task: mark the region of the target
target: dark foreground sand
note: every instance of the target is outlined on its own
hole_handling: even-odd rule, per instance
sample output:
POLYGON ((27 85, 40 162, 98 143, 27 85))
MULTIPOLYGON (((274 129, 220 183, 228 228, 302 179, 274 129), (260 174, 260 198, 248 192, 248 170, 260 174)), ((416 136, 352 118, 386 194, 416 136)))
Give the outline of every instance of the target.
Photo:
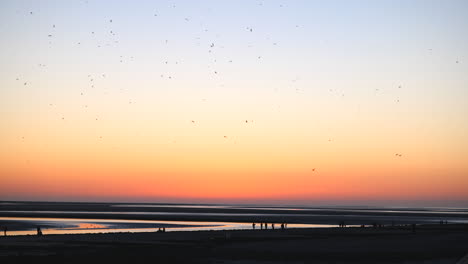
POLYGON ((134 233, 67 235, 0 237, 0 263, 28 263, 40 261, 36 256, 49 256, 46 262, 67 263, 100 262, 110 263, 115 262, 181 263, 408 263, 455 263, 468 253, 468 225, 426 225, 417 227, 416 232, 412 232, 410 227, 364 228, 289 229, 288 230, 222 231, 175 232, 159 233, 134 233))

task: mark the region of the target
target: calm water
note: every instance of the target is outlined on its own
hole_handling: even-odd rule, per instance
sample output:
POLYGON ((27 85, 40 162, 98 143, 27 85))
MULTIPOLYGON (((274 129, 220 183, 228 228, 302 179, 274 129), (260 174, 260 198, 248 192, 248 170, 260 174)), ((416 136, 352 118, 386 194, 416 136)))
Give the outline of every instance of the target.
MULTIPOLYGON (((35 227, 40 226, 44 235, 51 234, 72 234, 107 233, 132 232, 156 232, 161 227, 165 227, 166 232, 177 231, 191 231, 214 230, 245 230, 252 229, 252 223, 226 222, 209 222, 187 221, 168 221, 134 220, 106 219, 86 219, 54 218, 13 217, 0 217, 0 224, 4 221, 15 221, 22 222, 32 227, 27 230, 13 231, 8 231, 8 235, 35 235, 36 231, 35 227)), ((313 228, 336 227, 336 225, 314 224, 288 224, 288 228, 313 228)), ((276 229, 280 228, 280 224, 275 224, 276 229)), ((260 224, 256 224, 256 229, 260 228, 260 224)), ((268 228, 271 229, 271 223, 268 228)))
MULTIPOLYGON (((251 229, 252 223, 246 221, 288 221, 308 224, 289 224, 288 228, 334 227, 341 221, 345 221, 349 224, 369 224, 377 222, 389 224, 426 223, 436 223, 442 220, 447 220, 451 223, 468 223, 468 208, 451 208, 429 207, 422 208, 372 207, 315 207, 236 205, 168 204, 120 204, 98 203, 59 203, 37 202, 6 202, 0 202, 0 225, 11 225, 7 234, 14 235, 36 234, 36 226, 41 226, 44 234, 62 234, 128 232, 155 232, 159 228, 165 227, 167 232, 180 231, 251 229), (127 217, 133 219, 153 219, 151 220, 120 220, 127 217), (179 219, 192 220, 194 221, 166 221, 179 219), (216 222, 218 221, 233 221, 231 222, 216 222), (95 219, 100 217, 109 219, 95 219)), ((276 229, 281 226, 276 223, 276 229)))

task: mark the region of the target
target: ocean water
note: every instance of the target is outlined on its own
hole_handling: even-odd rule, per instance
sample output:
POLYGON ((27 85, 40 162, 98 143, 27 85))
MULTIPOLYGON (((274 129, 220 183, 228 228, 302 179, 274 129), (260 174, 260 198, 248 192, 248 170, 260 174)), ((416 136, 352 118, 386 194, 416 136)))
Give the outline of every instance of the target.
POLYGON ((238 205, 221 204, 217 205, 189 204, 125 204, 103 203, 61 203, 39 202, 0 202, 0 226, 8 226, 8 235, 31 235, 36 234, 36 230, 39 226, 44 234, 70 234, 93 233, 128 232, 155 232, 164 227, 167 232, 182 231, 253 229, 252 223, 256 223, 256 229, 260 228, 260 222, 268 222, 270 229, 273 222, 278 230, 281 223, 288 223, 288 228, 312 228, 335 227, 343 221, 349 226, 369 225, 375 223, 388 225, 440 223, 440 221, 451 223, 468 223, 468 208, 445 208, 437 207, 416 208, 374 207, 315 207, 293 206, 238 205))

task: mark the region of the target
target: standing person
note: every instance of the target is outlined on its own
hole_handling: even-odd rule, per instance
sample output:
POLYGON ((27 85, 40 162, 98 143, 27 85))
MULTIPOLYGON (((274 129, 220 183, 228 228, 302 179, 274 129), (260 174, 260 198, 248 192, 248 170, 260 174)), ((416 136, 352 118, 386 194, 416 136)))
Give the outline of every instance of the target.
POLYGON ((266 231, 268 228, 267 223, 264 223, 265 229, 266 231))
POLYGON ((3 226, 4 236, 7 236, 7 226, 4 226, 4 228, 3 226))
POLYGON ((37 236, 42 236, 42 232, 40 227, 38 225, 37 230, 37 236))
POLYGON ((261 223, 261 230, 263 230, 263 223, 261 223))
POLYGON ((273 231, 275 228, 274 223, 271 224, 273 231))
POLYGON ((256 224, 254 223, 252 223, 252 227, 254 231, 255 229, 256 224))

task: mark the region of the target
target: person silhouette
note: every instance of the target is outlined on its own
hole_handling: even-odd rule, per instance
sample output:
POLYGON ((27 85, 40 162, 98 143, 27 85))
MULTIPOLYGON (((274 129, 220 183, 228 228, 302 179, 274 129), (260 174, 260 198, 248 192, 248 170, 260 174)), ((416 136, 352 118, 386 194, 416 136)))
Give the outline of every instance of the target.
POLYGON ((3 226, 4 236, 7 236, 7 226, 4 226, 4 228, 3 226))
POLYGON ((263 223, 259 223, 261 224, 260 228, 261 226, 261 230, 263 230, 263 223))
POLYGON ((281 230, 284 230, 284 223, 282 223, 281 226, 281 230))
POLYGON ((271 224, 273 231, 275 228, 274 223, 271 224))
POLYGON ((254 223, 252 223, 252 227, 254 231, 255 229, 256 224, 254 223))
POLYGON ((42 236, 42 231, 40 227, 38 225, 37 230, 37 236, 42 236))

